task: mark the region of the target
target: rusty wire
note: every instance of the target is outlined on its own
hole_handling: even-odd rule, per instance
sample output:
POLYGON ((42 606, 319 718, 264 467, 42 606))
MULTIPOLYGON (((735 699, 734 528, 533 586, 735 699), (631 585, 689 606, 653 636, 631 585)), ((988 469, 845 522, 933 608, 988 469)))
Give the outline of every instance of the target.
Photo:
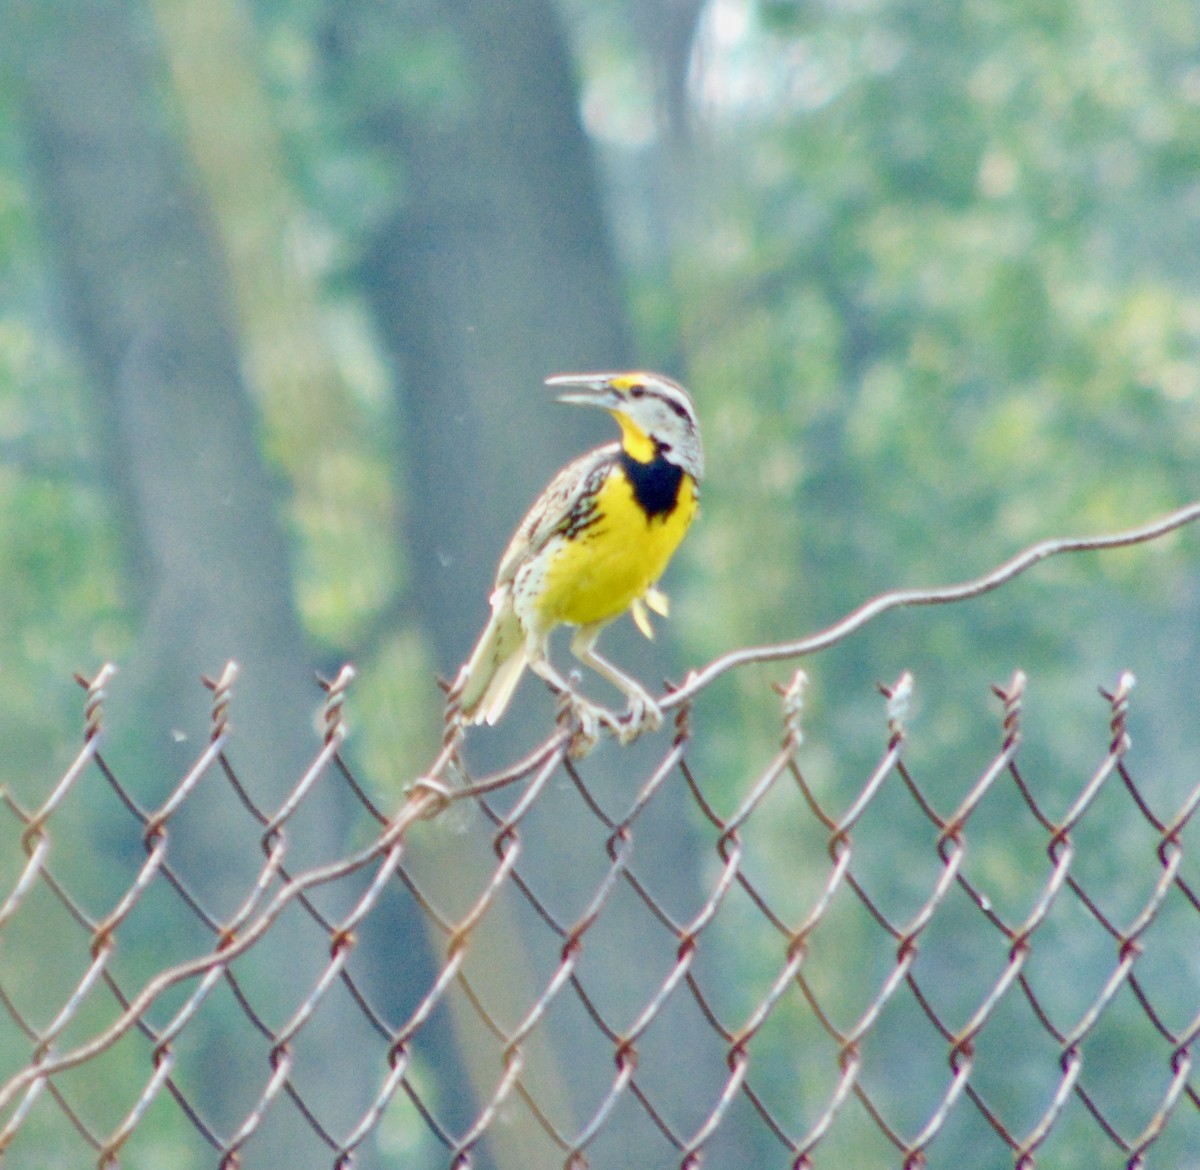
MULTIPOLYGON (((1200 1165, 1200 1095, 1190 1053, 1200 1026, 1200 983, 1194 967, 1165 994, 1138 972, 1156 928, 1200 914, 1200 895, 1183 870, 1200 783, 1167 812, 1155 811, 1128 764, 1131 675, 1103 694, 1108 713, 1095 763, 1057 814, 1022 767, 1023 674, 995 690, 1002 707, 996 752, 943 809, 907 763, 910 675, 885 688, 880 755, 842 808, 810 778, 805 760, 805 673, 779 689, 781 738, 770 759, 732 789, 697 775, 690 698, 746 656, 719 659, 668 699, 676 721, 619 814, 581 761, 567 706, 554 733, 516 764, 465 783, 462 730, 450 720, 441 750, 389 818, 374 806, 342 757, 350 667, 325 686, 319 750, 276 811, 261 810, 239 777, 227 714, 236 703, 236 665, 213 681, 209 742, 159 807, 144 811, 101 754, 103 706, 115 669, 106 665, 86 686, 82 749, 36 809, 3 792, 1 820, 24 856, 0 899, 0 945, 8 944, 45 895, 63 910, 88 957, 64 996, 47 1006, 19 978, 32 956, 0 948, 0 1114, 0 1157, 40 1158, 47 1126, 69 1132, 96 1166, 120 1165, 166 1102, 177 1140, 194 1140, 199 1165, 250 1165, 270 1117, 311 1132, 324 1164, 507 1166, 502 1132, 517 1113, 563 1166, 762 1165, 883 1165, 961 1165, 961 1145, 992 1150, 973 1164, 1033 1167, 1062 1131, 1090 1164, 1140 1166, 1157 1144, 1200 1165), (234 913, 212 916, 172 861, 182 811, 211 777, 225 777, 263 851, 234 913), (107 914, 90 915, 61 868, 72 843, 63 810, 85 786, 102 786, 136 821, 142 852, 107 914), (213 1122, 191 1088, 187 1039, 202 1029, 218 992, 237 1002, 235 1033, 268 1047, 262 1075, 233 1121, 213 1122), (422 989, 399 1013, 380 1009, 354 953, 386 899, 400 897, 425 921, 436 957, 422 989), (350 1120, 329 1121, 320 1089, 304 1083, 303 1038, 335 1001, 373 1039, 359 1051, 371 1084, 350 1120), (540 834, 539 809, 565 790, 574 794, 592 833, 597 876, 568 914, 530 873, 540 834), (1080 838, 1114 788, 1147 836, 1140 857, 1141 900, 1119 918, 1106 908, 1112 893, 1082 873, 1080 838), (702 887, 684 913, 662 900, 652 858, 634 857, 659 806, 683 799, 708 851, 702 887), (373 829, 359 848, 291 873, 286 865, 288 833, 309 794, 323 784, 343 787, 373 829), (492 1073, 473 1080, 467 1113, 456 1120, 423 1071, 435 1018, 453 1001, 483 1031, 492 1073), (294 912, 312 927, 322 956, 300 1001, 272 1008, 247 984, 238 963, 268 948, 294 912), (452 806, 472 807, 485 831, 454 846, 475 853, 475 876, 452 908, 428 890, 411 855, 421 831, 452 806), (119 950, 143 901, 167 887, 196 928, 188 954, 136 978, 117 970, 119 950), (926 843, 903 910, 873 877, 888 839, 868 823, 898 796, 926 843), (681 1109, 647 1054, 672 1040, 681 1009, 709 1047, 689 1109, 681 1109), (1105 1028, 1117 1016, 1158 1080, 1137 1123, 1109 1091, 1121 1078, 1105 1028), (500 1011, 471 953, 512 904, 526 916, 521 942, 491 948, 489 967, 513 958, 510 1003, 500 1011), (791 828, 824 848, 804 856, 805 881, 781 880, 763 837, 786 809, 791 828), (1075 947, 1065 922, 1101 941, 1086 992, 1046 982, 1045 971, 1075 947), (124 1078, 103 1110, 70 1077, 124 1046, 124 1078), (588 963, 596 956, 640 973, 638 1000, 616 1015, 588 963), (545 1077, 546 1048, 562 1066, 589 1065, 594 1092, 565 1108, 545 1077), (379 1154, 379 1131, 398 1112, 421 1132, 423 1163, 379 1154), (605 953, 604 932, 614 919, 636 912, 646 921, 647 955, 605 953), (1033 856, 985 826, 988 810, 1002 800, 1019 809, 1033 856), (941 928, 982 957, 958 970, 944 961, 941 928), (570 1009, 582 1019, 588 1047, 566 1051, 558 1019, 570 1009), (336 916, 319 907, 318 893, 344 887, 353 893, 336 916), (1024 903, 996 893, 1009 872, 1022 871, 1024 903), (515 958, 533 937, 540 957, 536 976, 515 958), (905 1061, 940 1067, 907 1084, 905 1061), (603 1144, 610 1133, 638 1133, 637 1146, 603 1144)), ((841 638, 889 607, 942 601, 992 588, 1049 555, 1151 539, 1199 516, 1196 506, 1129 535, 1039 545, 979 581, 950 590, 886 595, 833 628, 841 638)), ((75 968, 70 954, 33 955, 38 964, 75 968)), ((822 635, 790 646, 791 656, 828 643, 822 635)))

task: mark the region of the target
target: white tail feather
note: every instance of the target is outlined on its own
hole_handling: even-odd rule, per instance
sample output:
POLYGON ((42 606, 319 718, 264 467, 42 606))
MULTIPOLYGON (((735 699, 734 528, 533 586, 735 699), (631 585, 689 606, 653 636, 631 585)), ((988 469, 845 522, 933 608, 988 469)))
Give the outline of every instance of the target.
POLYGON ((472 654, 460 673, 455 689, 463 718, 469 722, 494 724, 504 713, 528 662, 524 636, 507 597, 494 599, 495 608, 472 654))
POLYGON ((497 666, 480 701, 475 721, 494 725, 504 713, 523 674, 528 661, 525 650, 522 646, 497 666))

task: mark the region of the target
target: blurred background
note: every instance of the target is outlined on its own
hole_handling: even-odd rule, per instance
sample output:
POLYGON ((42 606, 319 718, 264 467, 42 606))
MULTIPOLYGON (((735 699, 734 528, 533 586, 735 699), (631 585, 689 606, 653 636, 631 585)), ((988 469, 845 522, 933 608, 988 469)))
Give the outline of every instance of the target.
MULTIPOLYGON (((796 0, 6 0, 0 22, 0 784, 32 806, 77 750, 81 693, 70 676, 116 662, 106 751, 148 807, 162 801, 204 743, 208 698, 197 678, 237 659, 238 769, 269 809, 293 786, 315 746, 313 674, 356 664, 351 755, 361 778, 387 808, 431 757, 440 736, 441 691, 481 629, 494 567, 514 524, 552 472, 580 449, 613 436, 608 420, 558 406, 540 382, 554 372, 644 366, 680 378, 696 397, 708 458, 702 515, 664 582, 675 606, 653 647, 614 627, 603 646, 647 681, 682 675, 727 649, 812 633, 880 590, 964 580, 1040 538, 1101 532, 1143 522, 1200 496, 1200 8, 1189 0, 796 0)), ((880 750, 877 682, 915 672, 914 753, 927 778, 961 796, 999 740, 990 686, 1022 667, 1030 676, 1026 756, 1051 809, 1065 809, 1106 747, 1107 707, 1095 694, 1128 668, 1139 678, 1131 722, 1142 784, 1169 811, 1195 782, 1198 538, 1188 530, 1147 549, 1058 560, 978 603, 891 616, 807 666, 816 769, 829 793, 849 799, 880 750)), ((726 675, 702 699, 703 771, 734 798, 778 742, 778 703, 768 684, 791 673, 787 664, 726 675)), ((217 911, 237 904, 242 846, 218 815, 197 819, 176 860, 203 877, 217 911)), ((75 811, 85 844, 64 862, 103 908, 123 845, 107 805, 81 798, 75 811)), ((528 682, 509 721, 467 745, 477 768, 494 765, 546 733, 552 704, 528 682)), ((299 856, 336 856, 358 838, 352 813, 321 793, 299 856)), ((1122 825, 1097 826, 1112 875, 1122 872, 1122 825)), ((762 846, 777 874, 798 861, 762 846)), ((421 939, 399 911, 393 937, 421 939)))

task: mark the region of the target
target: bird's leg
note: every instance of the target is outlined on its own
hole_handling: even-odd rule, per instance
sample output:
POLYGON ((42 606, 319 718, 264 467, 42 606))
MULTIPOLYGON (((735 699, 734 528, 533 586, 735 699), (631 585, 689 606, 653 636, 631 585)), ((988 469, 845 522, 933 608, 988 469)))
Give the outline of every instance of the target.
POLYGON ((555 670, 543 653, 530 658, 529 667, 561 695, 565 696, 580 726, 581 749, 572 754, 583 755, 598 741, 601 727, 607 726, 619 735, 623 733, 619 721, 611 711, 583 697, 555 670))
POLYGON ((594 644, 600 632, 600 626, 584 626, 579 629, 571 643, 571 652, 582 662, 590 667, 627 696, 629 703, 627 716, 618 729, 618 736, 623 745, 647 731, 657 730, 661 726, 663 719, 662 711, 649 693, 637 682, 595 651, 594 644))

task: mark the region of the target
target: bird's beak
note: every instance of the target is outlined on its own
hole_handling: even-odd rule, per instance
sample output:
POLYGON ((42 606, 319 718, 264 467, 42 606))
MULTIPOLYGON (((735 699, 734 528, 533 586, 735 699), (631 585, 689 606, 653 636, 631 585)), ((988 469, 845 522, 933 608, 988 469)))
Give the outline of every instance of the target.
POLYGON ((593 406, 610 409, 619 404, 619 397, 610 384, 615 375, 611 373, 583 373, 581 374, 561 374, 546 379, 546 385, 552 387, 572 387, 569 392, 558 395, 558 401, 568 403, 593 406))

